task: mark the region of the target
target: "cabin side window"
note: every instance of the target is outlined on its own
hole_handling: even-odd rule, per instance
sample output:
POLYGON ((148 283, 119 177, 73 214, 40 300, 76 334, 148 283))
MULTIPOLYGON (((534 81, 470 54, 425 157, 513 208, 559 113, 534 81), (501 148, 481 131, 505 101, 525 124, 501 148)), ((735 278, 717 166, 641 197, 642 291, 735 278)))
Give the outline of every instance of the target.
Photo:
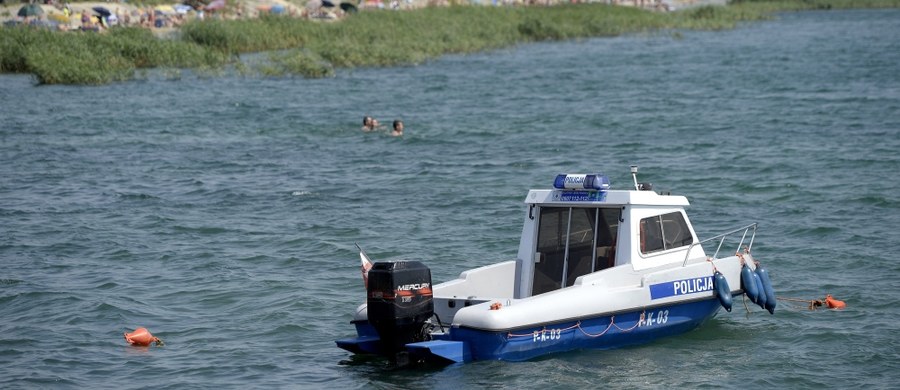
POLYGON ((682 213, 678 212, 673 212, 657 216, 645 218, 640 221, 640 239, 641 253, 647 254, 689 245, 693 242, 693 238, 682 213))
POLYGON ((615 246, 621 209, 615 208, 591 208, 546 207, 541 208, 535 257, 535 264, 532 288, 532 296, 575 284, 575 280, 580 276, 611 267, 615 265, 615 246))

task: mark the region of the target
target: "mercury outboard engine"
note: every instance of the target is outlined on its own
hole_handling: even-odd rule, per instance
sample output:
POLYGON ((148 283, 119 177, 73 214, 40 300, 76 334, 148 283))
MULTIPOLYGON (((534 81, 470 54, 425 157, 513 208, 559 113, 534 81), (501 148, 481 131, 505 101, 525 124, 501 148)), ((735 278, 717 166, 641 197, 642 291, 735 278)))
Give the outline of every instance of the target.
POLYGON ((403 261, 401 262, 376 262, 368 273, 367 298, 367 307, 368 319, 379 335, 384 354, 398 358, 397 353, 403 351, 405 345, 413 342, 426 341, 428 334, 424 324, 432 317, 434 309, 430 269, 419 261, 403 261))

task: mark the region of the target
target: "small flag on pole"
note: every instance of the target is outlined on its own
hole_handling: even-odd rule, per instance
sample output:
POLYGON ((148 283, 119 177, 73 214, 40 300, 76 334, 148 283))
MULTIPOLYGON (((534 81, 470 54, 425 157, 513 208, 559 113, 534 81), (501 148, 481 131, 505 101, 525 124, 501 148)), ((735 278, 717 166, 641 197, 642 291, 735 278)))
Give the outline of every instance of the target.
POLYGON ((372 268, 373 264, 369 258, 366 254, 358 244, 356 245, 360 251, 361 267, 361 271, 364 283, 367 289, 368 279, 368 271, 372 268))

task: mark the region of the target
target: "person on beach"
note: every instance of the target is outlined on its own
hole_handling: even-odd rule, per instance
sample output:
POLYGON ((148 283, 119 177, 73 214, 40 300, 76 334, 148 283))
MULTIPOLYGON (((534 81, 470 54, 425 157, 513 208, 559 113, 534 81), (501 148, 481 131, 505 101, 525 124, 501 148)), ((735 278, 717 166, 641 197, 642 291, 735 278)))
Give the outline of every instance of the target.
POLYGON ((395 136, 395 137, 404 135, 403 134, 404 125, 402 121, 398 119, 393 121, 393 129, 390 134, 391 136, 395 136))
POLYGON ((91 27, 91 20, 90 16, 87 12, 87 10, 83 10, 81 14, 81 19, 82 27, 89 28, 91 27))

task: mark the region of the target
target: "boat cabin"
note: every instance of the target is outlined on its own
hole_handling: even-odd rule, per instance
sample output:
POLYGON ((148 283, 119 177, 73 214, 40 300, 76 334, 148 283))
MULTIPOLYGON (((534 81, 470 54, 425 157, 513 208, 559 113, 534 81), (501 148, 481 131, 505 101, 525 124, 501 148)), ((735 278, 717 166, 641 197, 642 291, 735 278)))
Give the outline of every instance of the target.
MULTIPOLYGON (((609 179, 602 175, 558 175, 552 190, 530 190, 526 198, 527 213, 524 223, 515 268, 514 298, 526 298, 574 285, 580 277, 609 268, 629 264, 637 271, 686 260, 685 248, 698 241, 684 209, 689 203, 684 196, 661 195, 636 182, 635 190, 609 190, 609 179)), ((691 249, 693 256, 705 256, 700 245, 691 249)))
POLYGON ((608 177, 601 175, 558 175, 552 189, 533 189, 527 194, 524 221, 516 260, 489 265, 463 272, 459 278, 435 286, 435 308, 440 317, 451 322, 460 308, 493 300, 509 305, 518 300, 539 296, 573 286, 601 284, 611 288, 632 286, 641 283, 642 271, 685 263, 686 259, 707 258, 701 245, 690 245, 699 241, 684 210, 690 204, 684 196, 662 195, 651 190, 649 185, 638 183, 634 167, 635 190, 610 190, 608 177))

